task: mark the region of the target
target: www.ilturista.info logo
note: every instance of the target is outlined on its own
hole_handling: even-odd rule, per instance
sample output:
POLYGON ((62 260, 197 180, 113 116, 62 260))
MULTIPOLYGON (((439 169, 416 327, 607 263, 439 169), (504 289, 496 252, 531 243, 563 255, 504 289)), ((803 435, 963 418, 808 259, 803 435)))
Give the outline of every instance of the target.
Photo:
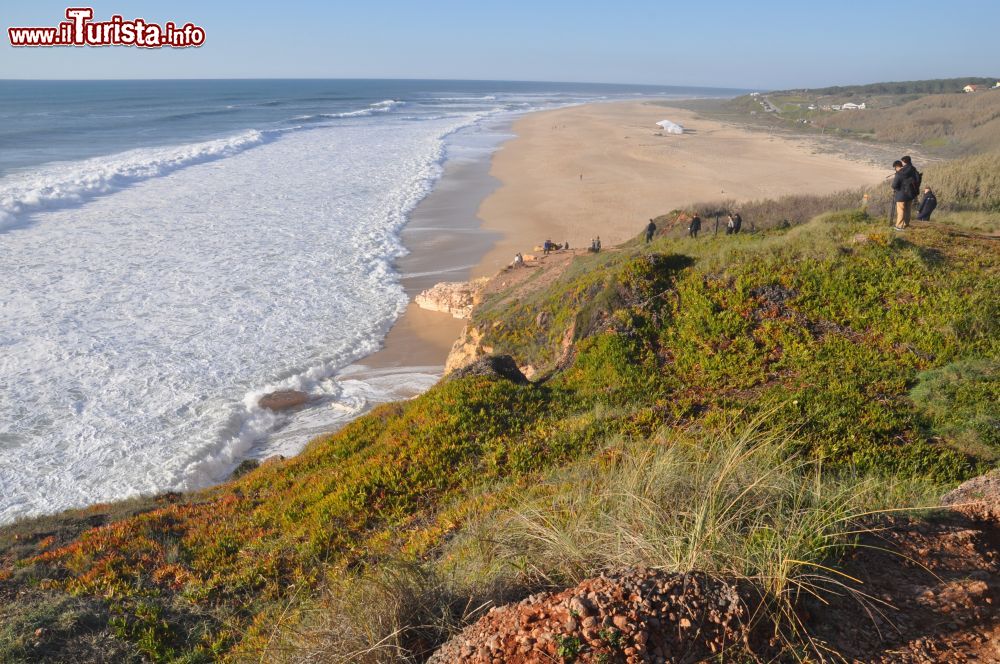
POLYGON ((189 22, 180 27, 174 22, 168 22, 162 25, 148 22, 141 18, 126 20, 120 15, 113 15, 109 21, 93 22, 94 10, 88 7, 72 7, 65 10, 67 20, 54 27, 8 27, 8 34, 11 45, 17 47, 94 46, 132 46, 146 48, 175 48, 198 47, 205 43, 206 34, 204 29, 189 22))

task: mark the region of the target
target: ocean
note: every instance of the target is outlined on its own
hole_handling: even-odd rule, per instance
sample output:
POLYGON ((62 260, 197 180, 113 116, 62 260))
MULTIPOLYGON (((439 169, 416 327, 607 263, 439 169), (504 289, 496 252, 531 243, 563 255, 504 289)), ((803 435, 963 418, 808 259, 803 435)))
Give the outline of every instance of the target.
POLYGON ((317 429, 334 429, 377 403, 422 391, 438 380, 440 367, 412 367, 388 377, 352 380, 349 367, 376 349, 407 303, 394 262, 406 252, 399 235, 415 205, 432 189, 448 159, 489 159, 513 117, 531 111, 599 100, 733 95, 736 91, 688 88, 544 83, 334 80, 207 80, 197 81, 0 81, 0 522, 143 494, 199 488, 224 480, 242 459, 296 454, 317 429), (304 390, 320 405, 301 413, 276 413, 257 407, 259 396, 278 389, 304 390))

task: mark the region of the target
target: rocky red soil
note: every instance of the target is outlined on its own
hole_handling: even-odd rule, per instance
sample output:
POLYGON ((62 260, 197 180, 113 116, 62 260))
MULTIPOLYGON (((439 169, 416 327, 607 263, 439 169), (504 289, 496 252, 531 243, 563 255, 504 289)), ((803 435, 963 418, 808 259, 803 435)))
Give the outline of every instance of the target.
POLYGON ((494 609, 445 645, 429 662, 435 664, 458 662, 478 663, 579 662, 697 662, 731 650, 743 652, 751 640, 752 590, 701 574, 675 574, 652 570, 630 570, 589 580, 563 592, 536 594, 517 604, 494 609))
POLYGON ((810 632, 851 661, 887 663, 925 663, 1000 662, 1000 474, 1000 470, 968 482, 946 495, 941 502, 952 509, 920 519, 903 517, 882 520, 879 531, 865 536, 840 569, 862 583, 846 582, 840 592, 826 596, 827 604, 809 603, 810 632))
MULTIPOLYGON (((837 568, 842 575, 818 570, 813 589, 819 597, 803 591, 798 601, 799 618, 813 642, 804 648, 808 661, 910 664, 1000 663, 1000 474, 995 473, 965 484, 943 500, 954 508, 920 518, 901 516, 880 518, 837 568)), ((562 592, 536 594, 517 604, 496 608, 450 641, 429 661, 434 664, 560 662, 684 663, 706 661, 800 661, 804 652, 776 654, 765 620, 754 626, 761 614, 753 587, 697 574, 675 574, 651 570, 631 570, 594 578, 562 592)))

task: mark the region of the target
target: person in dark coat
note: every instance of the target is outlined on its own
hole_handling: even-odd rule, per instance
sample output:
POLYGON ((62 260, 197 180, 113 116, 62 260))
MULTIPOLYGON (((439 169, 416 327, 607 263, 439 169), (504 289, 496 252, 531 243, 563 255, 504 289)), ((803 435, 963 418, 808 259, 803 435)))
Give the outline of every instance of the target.
POLYGON ((892 164, 896 172, 891 185, 893 191, 896 211, 895 229, 901 231, 910 226, 912 202, 916 197, 918 192, 915 173, 916 169, 910 164, 905 164, 898 159, 892 164))
POLYGON ((912 163, 912 159, 909 155, 899 158, 905 167, 909 166, 913 168, 912 175, 916 184, 914 198, 917 198, 921 189, 922 183, 922 173, 920 173, 912 163))
POLYGON ((651 241, 655 233, 657 228, 653 220, 654 219, 650 219, 645 232, 645 240, 647 244, 651 241))
POLYGON ((738 212, 733 212, 732 216, 734 224, 733 227, 733 233, 737 235, 740 231, 742 226, 742 218, 738 212))
POLYGON ((696 238, 701 228, 701 220, 699 216, 695 215, 691 220, 689 224, 689 237, 696 238))
POLYGON ((935 195, 929 187, 924 187, 924 195, 919 208, 917 220, 925 221, 929 221, 932 213, 937 205, 937 200, 935 195))

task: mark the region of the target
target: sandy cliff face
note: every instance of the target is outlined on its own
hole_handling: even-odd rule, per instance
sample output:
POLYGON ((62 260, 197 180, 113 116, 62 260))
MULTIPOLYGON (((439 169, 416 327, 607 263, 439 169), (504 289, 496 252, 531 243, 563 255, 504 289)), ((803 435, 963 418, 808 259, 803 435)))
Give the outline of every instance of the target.
POLYGON ((470 317, 474 305, 478 300, 478 296, 488 279, 484 277, 468 282, 442 282, 423 292, 415 297, 415 303, 423 309, 448 313, 459 319, 466 319, 470 317))
MULTIPOLYGON (((468 282, 441 282, 416 296, 415 303, 423 309, 447 313, 458 319, 470 319, 475 305, 480 301, 483 290, 491 279, 484 277, 468 282)), ((452 348, 446 361, 445 373, 449 374, 456 370, 467 366, 492 352, 492 348, 482 345, 482 333, 474 326, 466 324, 452 348)))
POLYGON ((446 375, 473 363, 484 356, 490 354, 493 349, 482 344, 482 333, 475 327, 467 324, 463 329, 462 333, 453 346, 446 361, 445 370, 446 375))

